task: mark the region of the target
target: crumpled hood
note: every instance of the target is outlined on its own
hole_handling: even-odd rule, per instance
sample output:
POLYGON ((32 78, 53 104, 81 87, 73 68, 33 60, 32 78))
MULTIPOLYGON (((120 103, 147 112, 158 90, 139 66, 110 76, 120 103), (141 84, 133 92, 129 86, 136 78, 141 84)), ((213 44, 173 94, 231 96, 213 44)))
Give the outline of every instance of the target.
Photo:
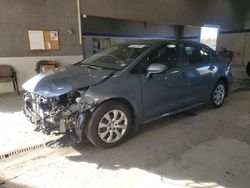
POLYGON ((61 67, 52 70, 46 73, 42 73, 35 76, 26 82, 22 86, 26 91, 31 92, 44 97, 53 97, 62 95, 72 90, 77 89, 83 88, 89 86, 97 84, 109 76, 113 72, 110 70, 96 70, 82 67, 79 65, 68 65, 70 66, 61 67))

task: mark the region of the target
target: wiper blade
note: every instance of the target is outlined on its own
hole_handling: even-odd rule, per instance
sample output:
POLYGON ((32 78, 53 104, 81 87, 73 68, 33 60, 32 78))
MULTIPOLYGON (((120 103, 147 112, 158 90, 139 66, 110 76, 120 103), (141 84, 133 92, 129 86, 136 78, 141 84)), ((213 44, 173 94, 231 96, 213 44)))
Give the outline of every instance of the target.
POLYGON ((90 65, 89 68, 100 70, 104 69, 102 68, 104 67, 94 65, 90 65))
POLYGON ((95 65, 91 65, 81 64, 81 66, 93 69, 98 70, 102 70, 103 68, 103 67, 95 65))

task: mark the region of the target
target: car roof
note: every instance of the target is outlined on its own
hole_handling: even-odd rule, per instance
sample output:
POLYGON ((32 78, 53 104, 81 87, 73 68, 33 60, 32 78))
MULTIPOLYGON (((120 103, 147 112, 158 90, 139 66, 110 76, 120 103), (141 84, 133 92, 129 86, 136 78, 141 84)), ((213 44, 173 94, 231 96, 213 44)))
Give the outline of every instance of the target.
POLYGON ((135 43, 139 44, 137 43, 146 44, 151 44, 151 45, 164 43, 169 42, 169 43, 174 42, 178 42, 178 43, 180 42, 186 44, 201 44, 201 43, 193 41, 185 40, 171 40, 157 39, 145 40, 139 39, 141 40, 135 40, 127 42, 125 43, 130 44, 137 44, 135 43))
POLYGON ((171 42, 172 41, 172 42, 176 40, 169 40, 158 39, 154 39, 148 40, 150 39, 145 40, 141 39, 139 40, 135 40, 127 42, 129 44, 137 44, 135 43, 139 44, 137 43, 145 44, 149 44, 153 45, 154 44, 158 44, 166 42, 171 42))

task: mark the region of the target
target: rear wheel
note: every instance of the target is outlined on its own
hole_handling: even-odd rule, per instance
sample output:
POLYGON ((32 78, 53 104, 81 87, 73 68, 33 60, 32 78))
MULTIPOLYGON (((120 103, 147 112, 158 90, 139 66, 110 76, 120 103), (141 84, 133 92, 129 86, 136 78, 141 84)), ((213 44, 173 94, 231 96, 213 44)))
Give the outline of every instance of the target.
POLYGON ((221 107, 225 99, 226 93, 226 89, 225 82, 221 80, 216 83, 214 88, 211 94, 210 99, 210 103, 211 107, 216 109, 221 107))
POLYGON ((132 124, 132 116, 130 111, 128 107, 122 103, 116 101, 113 101, 105 103, 96 109, 94 113, 93 113, 85 130, 87 138, 95 145, 101 148, 108 148, 113 147, 123 142, 127 136, 131 128, 132 124))

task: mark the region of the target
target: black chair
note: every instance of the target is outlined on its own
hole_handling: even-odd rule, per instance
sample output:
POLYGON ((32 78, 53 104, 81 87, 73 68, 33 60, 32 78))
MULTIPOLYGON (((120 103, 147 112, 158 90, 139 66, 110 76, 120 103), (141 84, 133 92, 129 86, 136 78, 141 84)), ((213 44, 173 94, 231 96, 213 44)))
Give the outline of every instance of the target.
POLYGON ((18 84, 16 73, 13 67, 12 67, 8 65, 0 65, 0 83, 12 82, 13 84, 14 91, 19 95, 20 95, 18 84))

